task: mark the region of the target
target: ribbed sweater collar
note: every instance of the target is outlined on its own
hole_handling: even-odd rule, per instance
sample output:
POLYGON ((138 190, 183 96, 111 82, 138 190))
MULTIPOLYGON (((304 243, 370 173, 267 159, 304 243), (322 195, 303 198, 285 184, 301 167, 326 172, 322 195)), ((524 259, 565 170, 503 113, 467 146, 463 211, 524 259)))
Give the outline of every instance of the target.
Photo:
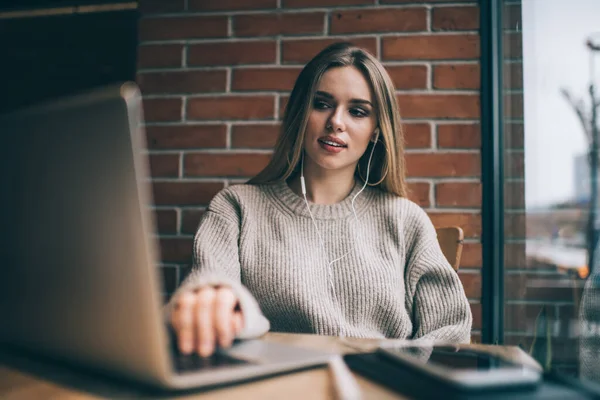
MULTIPOLYGON (((269 197, 275 204, 279 208, 285 213, 293 215, 302 216, 310 218, 310 215, 308 211, 303 197, 295 194, 285 181, 282 181, 266 186, 266 192, 269 197)), ((309 203, 311 211, 315 219, 327 220, 345 218, 353 215, 352 206, 352 200, 357 193, 361 190, 363 183, 356 182, 350 194, 340 202, 331 205, 309 203)), ((358 216, 364 213, 376 195, 377 190, 367 186, 356 198, 354 202, 354 207, 358 216)))

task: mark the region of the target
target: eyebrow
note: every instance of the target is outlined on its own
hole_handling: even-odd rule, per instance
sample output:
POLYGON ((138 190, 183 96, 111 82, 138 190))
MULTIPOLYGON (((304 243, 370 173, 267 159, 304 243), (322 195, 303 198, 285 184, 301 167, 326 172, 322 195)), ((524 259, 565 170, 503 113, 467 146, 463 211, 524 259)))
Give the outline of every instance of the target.
MULTIPOLYGON (((323 91, 316 91, 315 95, 323 97, 330 99, 334 99, 334 96, 327 92, 323 91)), ((352 103, 367 104, 373 107, 373 106, 371 102, 365 99, 351 99, 350 102, 352 103)))

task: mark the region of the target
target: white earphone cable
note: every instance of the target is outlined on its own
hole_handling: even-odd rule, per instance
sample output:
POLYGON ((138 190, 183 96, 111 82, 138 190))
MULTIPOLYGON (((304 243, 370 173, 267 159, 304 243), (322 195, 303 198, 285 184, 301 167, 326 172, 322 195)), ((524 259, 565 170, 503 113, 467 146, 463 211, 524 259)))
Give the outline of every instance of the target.
MULTIPOLYGON (((349 250, 343 255, 330 262, 329 259, 324 240, 319 230, 314 217, 311 211, 309 203, 306 194, 306 186, 304 176, 304 152, 302 153, 301 168, 301 174, 300 178, 302 194, 311 219, 320 241, 322 249, 328 263, 328 271, 329 281, 334 298, 335 303, 341 305, 337 296, 333 279, 332 265, 346 257, 350 252, 349 250)), ((375 140, 371 150, 368 162, 365 182, 359 192, 354 195, 351 202, 351 206, 356 223, 358 223, 358 219, 354 204, 355 201, 359 194, 364 191, 368 183, 371 162, 376 142, 375 140)), ((343 341, 345 337, 342 318, 340 313, 338 320, 340 327, 340 337, 343 341)), ((377 132, 377 139, 379 136, 379 132, 377 132)))

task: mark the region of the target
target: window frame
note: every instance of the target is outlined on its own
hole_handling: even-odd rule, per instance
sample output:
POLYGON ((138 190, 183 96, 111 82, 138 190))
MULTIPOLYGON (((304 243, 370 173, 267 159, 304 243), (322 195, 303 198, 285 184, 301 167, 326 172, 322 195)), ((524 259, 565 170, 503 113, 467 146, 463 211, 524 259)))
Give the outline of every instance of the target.
POLYGON ((482 206, 482 289, 481 293, 482 323, 481 340, 487 344, 504 344, 504 338, 504 179, 503 84, 503 11, 506 0, 486 0, 480 2, 481 84, 481 133, 482 143, 481 152, 482 206))

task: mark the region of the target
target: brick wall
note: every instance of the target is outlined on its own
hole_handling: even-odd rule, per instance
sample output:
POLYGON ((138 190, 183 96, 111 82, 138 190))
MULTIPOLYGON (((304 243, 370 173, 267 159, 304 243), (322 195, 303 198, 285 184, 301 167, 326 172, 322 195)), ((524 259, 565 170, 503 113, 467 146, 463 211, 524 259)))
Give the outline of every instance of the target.
POLYGON ((401 114, 406 124, 407 162, 412 199, 426 209, 436 226, 459 225, 464 229, 467 240, 459 273, 473 308, 475 341, 481 325, 479 300, 481 293, 481 224, 479 54, 479 10, 475 1, 339 0, 182 0, 176 1, 140 0, 142 18, 139 25, 138 80, 143 92, 155 196, 155 206, 160 232, 166 292, 171 292, 189 264, 192 250, 192 238, 203 210, 217 191, 233 183, 243 182, 268 163, 286 101, 301 67, 326 45, 339 40, 349 40, 373 53, 384 63, 396 85, 401 114))

